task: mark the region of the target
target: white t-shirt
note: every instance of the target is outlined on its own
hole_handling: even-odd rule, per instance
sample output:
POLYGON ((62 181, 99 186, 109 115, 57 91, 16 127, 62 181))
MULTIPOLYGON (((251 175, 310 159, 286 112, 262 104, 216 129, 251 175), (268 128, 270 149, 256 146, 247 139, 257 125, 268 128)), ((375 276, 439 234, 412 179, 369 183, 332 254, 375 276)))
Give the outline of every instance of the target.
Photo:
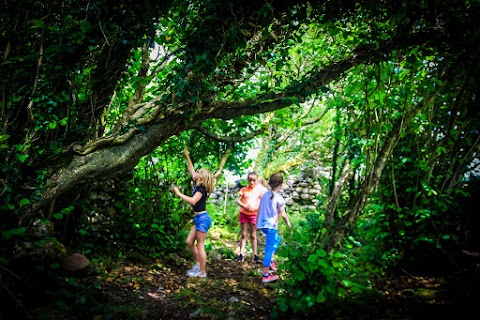
POLYGON ((257 222, 256 227, 259 229, 265 228, 272 229, 278 229, 278 215, 280 207, 286 203, 284 198, 278 193, 273 193, 273 200, 272 197, 272 192, 273 191, 269 191, 265 192, 260 200, 260 205, 257 216, 257 222))

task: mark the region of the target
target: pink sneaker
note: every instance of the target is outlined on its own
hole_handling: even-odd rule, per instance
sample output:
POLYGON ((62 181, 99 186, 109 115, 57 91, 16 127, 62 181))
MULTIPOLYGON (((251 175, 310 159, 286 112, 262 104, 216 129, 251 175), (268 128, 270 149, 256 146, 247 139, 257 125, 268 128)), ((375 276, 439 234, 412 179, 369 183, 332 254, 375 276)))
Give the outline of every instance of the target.
POLYGON ((273 261, 271 261, 270 266, 270 270, 275 271, 279 270, 278 269, 276 263, 273 261))
POLYGON ((262 281, 263 283, 267 283, 271 282, 276 281, 279 279, 278 275, 274 275, 270 273, 269 272, 268 276, 263 275, 262 277, 262 281))

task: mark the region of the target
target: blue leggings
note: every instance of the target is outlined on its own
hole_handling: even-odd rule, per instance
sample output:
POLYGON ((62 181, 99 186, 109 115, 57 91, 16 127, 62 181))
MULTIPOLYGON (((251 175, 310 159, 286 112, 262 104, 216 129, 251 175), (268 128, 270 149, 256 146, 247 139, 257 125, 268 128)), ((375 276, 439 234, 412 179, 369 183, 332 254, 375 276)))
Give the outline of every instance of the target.
POLYGON ((281 239, 277 232, 277 229, 273 229, 263 228, 260 230, 266 234, 265 252, 264 255, 263 266, 265 267, 269 267, 272 260, 273 253, 274 254, 275 254, 279 246, 281 239))

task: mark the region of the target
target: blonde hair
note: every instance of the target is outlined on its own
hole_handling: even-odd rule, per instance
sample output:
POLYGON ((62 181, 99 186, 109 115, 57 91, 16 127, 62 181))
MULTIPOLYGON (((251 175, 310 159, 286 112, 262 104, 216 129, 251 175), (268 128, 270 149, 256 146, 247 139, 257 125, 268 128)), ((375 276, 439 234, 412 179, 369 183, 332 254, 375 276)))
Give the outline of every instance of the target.
POLYGON ((203 185, 205 188, 208 194, 212 193, 214 189, 216 181, 215 176, 209 171, 205 168, 202 168, 198 170, 199 179, 198 181, 199 185, 203 185))

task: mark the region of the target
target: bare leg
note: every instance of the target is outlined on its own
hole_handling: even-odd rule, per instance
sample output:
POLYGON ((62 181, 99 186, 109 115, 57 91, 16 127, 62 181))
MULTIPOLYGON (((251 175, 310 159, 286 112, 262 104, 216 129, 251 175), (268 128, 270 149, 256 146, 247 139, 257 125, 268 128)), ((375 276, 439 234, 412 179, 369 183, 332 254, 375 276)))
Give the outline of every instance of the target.
POLYGON ((205 238, 206 240, 207 233, 199 231, 196 231, 196 236, 197 242, 196 246, 197 250, 196 249, 201 272, 206 274, 206 259, 205 242, 205 238))
POLYGON ((199 264, 199 253, 197 247, 197 245, 195 245, 195 241, 197 237, 197 232, 195 226, 191 226, 193 227, 191 228, 189 234, 186 239, 186 243, 189 248, 191 252, 193 257, 194 263, 199 264))
POLYGON ((244 253, 246 245, 246 241, 248 234, 248 223, 242 223, 241 226, 241 237, 240 246, 240 250, 239 254, 244 255, 244 253))
POLYGON ((257 244, 256 229, 256 225, 253 224, 249 224, 250 230, 249 229, 251 243, 252 245, 252 250, 254 255, 257 255, 257 244))

